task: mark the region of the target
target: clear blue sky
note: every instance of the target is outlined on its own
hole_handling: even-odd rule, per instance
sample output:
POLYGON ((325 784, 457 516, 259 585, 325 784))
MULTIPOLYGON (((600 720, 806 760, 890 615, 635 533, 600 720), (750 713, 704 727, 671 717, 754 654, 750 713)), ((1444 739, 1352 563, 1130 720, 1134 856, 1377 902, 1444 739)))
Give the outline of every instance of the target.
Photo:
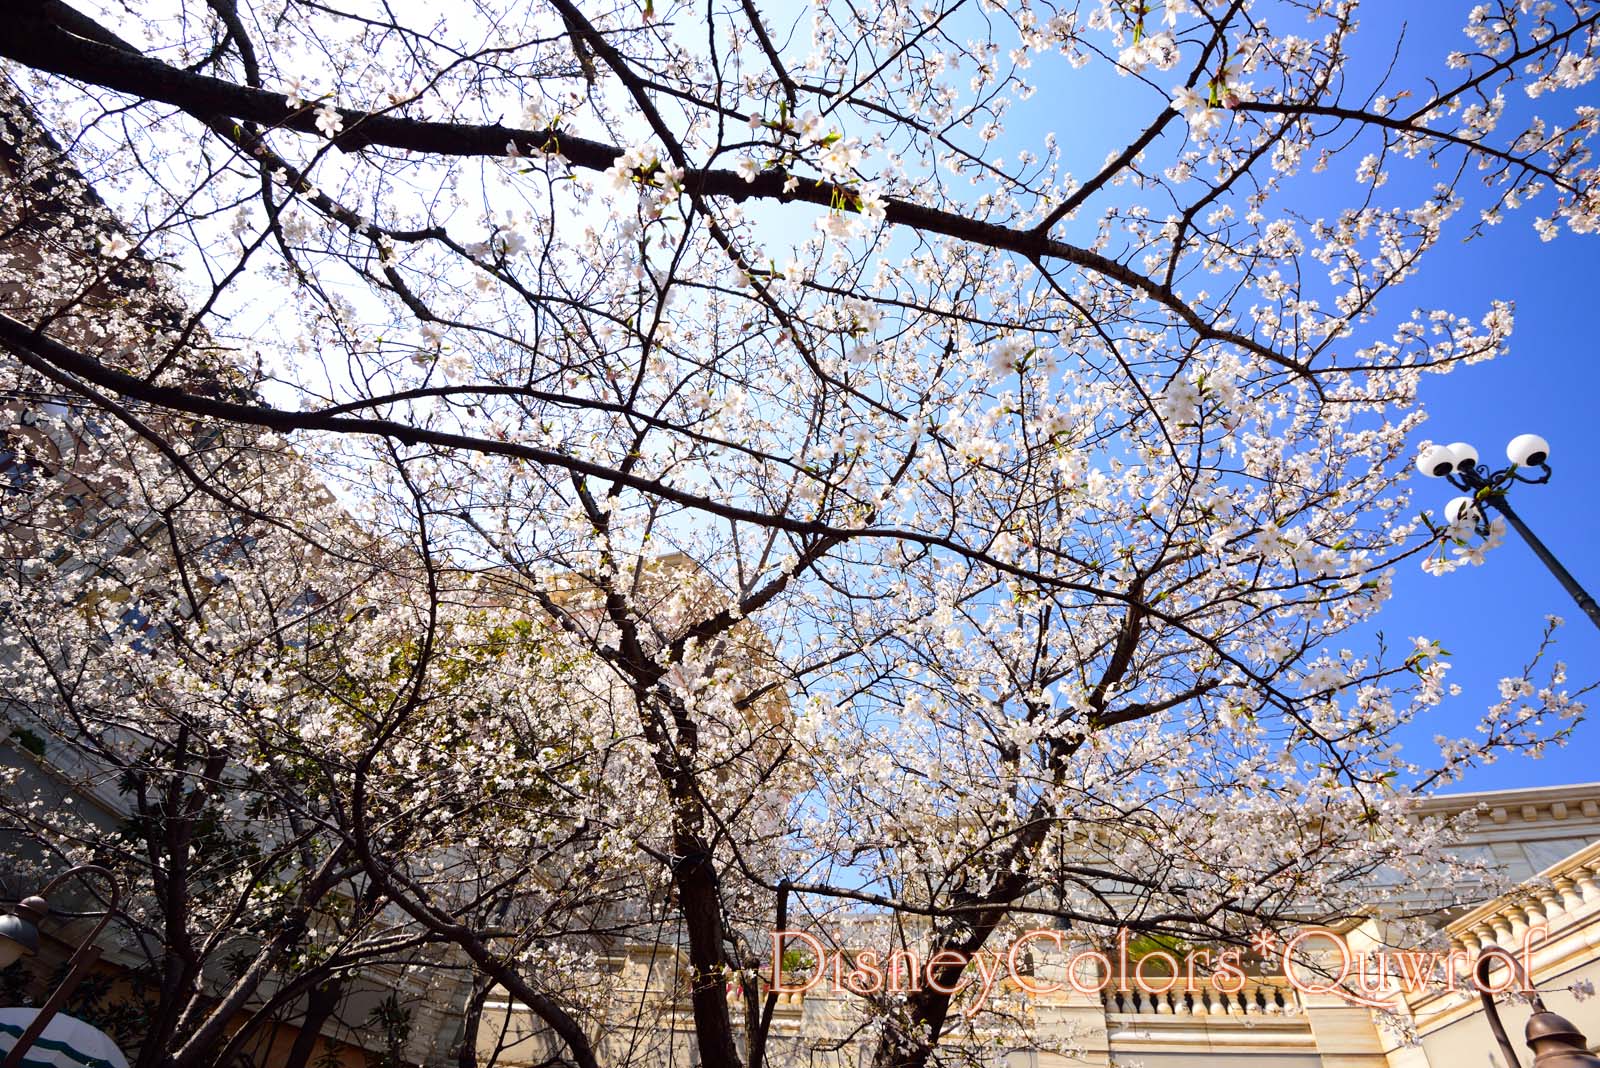
MULTIPOLYGON (((1519 432, 1538 432, 1550 441, 1553 478, 1546 486, 1518 486, 1510 496, 1513 506, 1591 593, 1600 590, 1600 291, 1600 235, 1563 234, 1551 243, 1541 242, 1531 226, 1533 212, 1523 209, 1476 241, 1462 244, 1469 214, 1458 215, 1448 241, 1427 260, 1421 277, 1405 286, 1403 299, 1420 306, 1442 306, 1474 316, 1496 298, 1516 303, 1516 327, 1509 356, 1428 380, 1423 395, 1432 416, 1417 438, 1472 441, 1486 461, 1503 465, 1505 443, 1519 432)), ((1569 686, 1576 688, 1600 679, 1600 634, 1514 532, 1481 565, 1434 577, 1409 562, 1399 569, 1393 598, 1378 626, 1393 639, 1423 633, 1444 643, 1464 693, 1426 717, 1411 732, 1416 747, 1425 748, 1436 733, 1463 734, 1497 695, 1498 678, 1517 672, 1536 647, 1546 613, 1565 618, 1554 654, 1569 665, 1569 686)), ((1600 692, 1590 702, 1596 717, 1580 725, 1570 746, 1535 760, 1513 756, 1474 771, 1456 789, 1490 789, 1600 780, 1600 692)), ((1365 5, 1361 33, 1368 45, 1395 38, 1403 19, 1407 24, 1405 59, 1465 46, 1459 30, 1466 4, 1420 3, 1365 5)), ((1569 97, 1556 112, 1544 99, 1532 105, 1518 89, 1507 107, 1567 118, 1574 103, 1600 104, 1600 91, 1591 85, 1579 100, 1569 97)), ((1458 492, 1443 482, 1417 477, 1413 481, 1417 505, 1438 508, 1458 492)), ((1438 176, 1417 166, 1408 177, 1396 166, 1396 180, 1423 190, 1438 176)), ((1365 51, 1352 76, 1376 76, 1375 51, 1365 51)), ((1548 215, 1549 195, 1529 207, 1548 215)))
MULTIPOLYGON (((1488 237, 1456 252, 1441 250, 1414 287, 1416 301, 1475 307, 1497 296, 1516 300, 1517 324, 1509 356, 1430 381, 1425 395, 1432 415, 1423 433, 1434 440, 1470 440, 1487 460, 1503 462, 1503 444, 1518 432, 1541 433, 1551 444, 1552 481, 1546 486, 1519 486, 1512 491, 1511 504, 1592 594, 1600 589, 1600 351, 1600 237, 1565 235, 1544 245, 1523 219, 1493 229, 1488 237)), ((1445 644, 1464 694, 1438 712, 1439 729, 1461 734, 1477 711, 1495 699, 1497 679, 1515 672, 1533 650, 1547 612, 1565 618, 1555 653, 1569 665, 1569 683, 1579 687, 1600 678, 1600 634, 1513 532, 1482 564, 1433 578, 1413 565, 1403 566, 1381 626, 1391 635, 1428 634, 1445 644)), ((1475 772, 1462 787, 1482 789, 1600 780, 1600 695, 1590 702, 1597 720, 1581 724, 1570 747, 1537 760, 1509 759, 1475 772)), ((1418 503, 1439 506, 1457 493, 1448 484, 1415 478, 1418 503)), ((1421 743, 1433 735, 1433 724, 1423 724, 1421 743)))
MULTIPOLYGON (((1533 217, 1551 211, 1548 193, 1471 243, 1461 242, 1477 211, 1460 213, 1417 277, 1387 297, 1384 320, 1366 338, 1378 337, 1414 307, 1440 307, 1478 319, 1494 299, 1515 301, 1517 324, 1509 357, 1427 379, 1422 395, 1432 416, 1415 440, 1471 441, 1486 461, 1503 463, 1505 442, 1518 433, 1538 432, 1550 440, 1554 478, 1548 486, 1516 488, 1512 504, 1592 593, 1600 590, 1600 283, 1600 236, 1562 235, 1544 244, 1532 228, 1533 217)), ((1565 618, 1554 654, 1568 663, 1570 689, 1600 680, 1600 634, 1514 533, 1482 564, 1435 578, 1413 561, 1400 565, 1392 601, 1377 624, 1397 649, 1422 633, 1443 643, 1463 693, 1425 716, 1408 731, 1406 750, 1419 763, 1430 763, 1435 734, 1468 735, 1505 675, 1517 674, 1536 648, 1547 613, 1565 618)), ((1036 144, 1053 128, 1063 147, 1065 168, 1082 179, 1144 127, 1162 106, 1153 91, 1132 79, 1064 69, 1057 75, 1040 63, 1028 72, 1041 89, 1033 100, 1016 108, 1006 129, 1006 147, 1036 144)), ((1438 0, 1408 5, 1389 1, 1365 5, 1348 82, 1355 101, 1379 81, 1404 25, 1405 41, 1391 86, 1428 91, 1418 72, 1447 75, 1442 59, 1451 50, 1469 47, 1461 29, 1471 4, 1438 0)), ((1600 780, 1600 698, 1591 701, 1596 721, 1581 724, 1571 745, 1537 760, 1511 756, 1472 772, 1451 790, 1480 790, 1600 780)), ((1419 161, 1395 161, 1384 202, 1414 207, 1445 174, 1419 161)), ((1579 92, 1530 102, 1518 87, 1508 101, 1510 114, 1538 113, 1566 122, 1575 104, 1600 105, 1600 85, 1579 92)), ((1300 181, 1291 201, 1312 214, 1330 214, 1349 203, 1336 197, 1338 180, 1300 181)), ((1458 492, 1443 482, 1417 477, 1412 482, 1418 507, 1438 510, 1458 492)), ((1334 165, 1347 178, 1361 154, 1357 151, 1334 165)), ((1181 81, 1176 71, 1153 76, 1158 86, 1181 81)), ((1285 32, 1307 32, 1275 18, 1285 32)))

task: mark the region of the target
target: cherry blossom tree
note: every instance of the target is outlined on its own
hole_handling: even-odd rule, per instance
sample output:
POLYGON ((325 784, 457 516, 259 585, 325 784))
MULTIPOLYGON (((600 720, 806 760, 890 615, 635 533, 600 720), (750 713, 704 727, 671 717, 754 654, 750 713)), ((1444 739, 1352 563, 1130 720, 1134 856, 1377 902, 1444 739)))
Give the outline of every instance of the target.
MULTIPOLYGON (((1475 739, 1402 754, 1395 735, 1450 695, 1444 652, 1423 637, 1396 649, 1356 641, 1390 594, 1392 568, 1461 534, 1420 522, 1403 485, 1426 377, 1503 354, 1513 308, 1413 309, 1400 289, 1447 240, 1526 212, 1546 238, 1595 228, 1595 11, 1578 3, 1498 3, 1470 8, 1457 52, 1363 40, 1354 3, 934 3, 760 11, 758 5, 480 4, 463 11, 226 0, 140 9, 21 0, 8 38, 11 231, 0 330, 10 395, 68 397, 89 462, 152 544, 104 544, 73 558, 142 560, 142 575, 86 579, 70 598, 25 539, 73 537, 69 510, 16 526, 14 599, 55 646, 16 651, 14 689, 99 760, 160 738, 161 777, 204 795, 204 753, 226 754, 241 791, 267 789, 286 844, 301 820, 334 871, 366 888, 374 926, 353 936, 351 968, 384 938, 443 943, 549 1025, 555 1057, 587 1068, 641 1054, 607 1041, 603 990, 571 979, 619 938, 681 938, 698 1055, 721 1068, 769 1060, 761 931, 833 912, 889 917, 919 947, 971 954, 1032 923, 1229 940, 1267 920, 1328 921, 1370 906, 1375 871, 1437 863, 1452 830, 1408 817, 1409 802, 1481 758, 1562 741, 1582 707, 1562 682, 1515 678, 1475 739), (1114 94, 1131 124, 1103 165, 1082 167, 1061 102, 1114 94), (82 603, 138 604, 158 633, 137 649, 82 603), (241 530, 273 547, 218 561, 241 530), (51 671, 80 664, 85 697, 51 671)), ((864 997, 862 1032, 880 1068, 979 1057, 973 1038, 1010 1025, 931 986, 906 997, 864 997)), ((35 828, 66 851, 70 828, 35 828)))

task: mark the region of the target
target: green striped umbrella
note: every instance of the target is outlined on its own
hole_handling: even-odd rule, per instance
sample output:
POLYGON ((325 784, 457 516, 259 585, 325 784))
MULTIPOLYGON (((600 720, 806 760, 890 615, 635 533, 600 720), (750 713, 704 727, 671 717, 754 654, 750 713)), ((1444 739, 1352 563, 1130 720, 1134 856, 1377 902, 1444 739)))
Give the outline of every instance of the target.
MULTIPOLYGON (((128 1068, 128 1061, 109 1036, 85 1022, 64 1014, 57 1014, 49 1023, 42 1034, 28 1050, 22 1062, 24 1068, 128 1068)), ((0 1056, 8 1053, 39 1011, 33 1008, 0 1008, 0 1056)))

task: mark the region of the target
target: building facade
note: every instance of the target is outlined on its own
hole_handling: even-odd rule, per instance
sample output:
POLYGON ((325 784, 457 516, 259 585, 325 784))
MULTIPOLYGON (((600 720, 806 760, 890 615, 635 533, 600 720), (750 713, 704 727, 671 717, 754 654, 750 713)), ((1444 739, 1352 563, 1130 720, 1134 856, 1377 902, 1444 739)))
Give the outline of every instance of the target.
MULTIPOLYGON (((1411 983, 1403 965, 1388 965, 1396 974, 1382 984, 1372 979, 1374 1008, 1321 989, 1326 977, 1253 971, 1227 997, 1206 986, 1190 994, 1184 982, 1155 996, 1137 989, 1081 993, 1065 981, 1065 958, 1077 948, 1068 943, 1057 956, 1046 941, 1032 943, 1047 950, 1024 982, 1064 990, 1024 995, 1009 978, 999 984, 1015 997, 1035 1043, 1000 1047, 976 1058, 1012 1068, 1195 1068, 1212 1065, 1277 1068, 1504 1068, 1475 990, 1445 988, 1441 979, 1452 950, 1460 961, 1473 960, 1487 947, 1500 946, 1524 959, 1547 1007, 1578 1025, 1593 1050, 1600 1047, 1600 999, 1588 997, 1600 981, 1600 782, 1579 785, 1439 796, 1424 805, 1425 814, 1477 813, 1478 825, 1458 846, 1462 857, 1490 861, 1516 887, 1464 910, 1460 906, 1429 917, 1435 937, 1419 950, 1440 982, 1411 983)), ((871 1060, 867 1042, 847 1040, 859 1015, 855 996, 820 983, 811 989, 780 994, 769 1041, 769 1063, 828 1068, 859 1068, 871 1060)), ((657 1005, 633 1035, 624 1027, 613 1040, 634 1049, 652 1049, 663 1065, 697 1064, 689 1005, 681 995, 687 963, 673 946, 638 946, 614 963, 628 977, 623 998, 632 1006, 657 1005)), ((486 1006, 479 1046, 480 1062, 516 1067, 540 1064, 550 1052, 534 1019, 498 991, 486 1006)), ((1378 914, 1338 935, 1354 958, 1397 943, 1388 918, 1378 914)), ((1402 910, 1424 912, 1445 886, 1398 887, 1402 910)), ((1501 1017, 1519 1047, 1529 1008, 1516 1000, 1501 999, 1501 1017)), ((1304 946, 1326 951, 1329 940, 1304 946)))

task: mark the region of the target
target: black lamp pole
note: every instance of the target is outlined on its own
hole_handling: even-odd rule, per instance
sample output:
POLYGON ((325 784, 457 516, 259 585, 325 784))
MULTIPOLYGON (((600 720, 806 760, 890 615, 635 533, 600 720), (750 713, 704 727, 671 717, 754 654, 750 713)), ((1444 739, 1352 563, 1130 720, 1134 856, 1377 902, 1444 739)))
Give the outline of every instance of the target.
MULTIPOLYGON (((1593 623, 1600 628, 1600 606, 1511 507, 1504 492, 1492 492, 1483 498, 1483 503, 1503 515, 1511 527, 1519 533, 1540 560, 1555 577, 1593 623)), ((1549 469, 1546 464, 1544 477, 1537 480, 1519 479, 1536 485, 1549 480, 1549 469)))
POLYGON ((1431 447, 1418 460, 1418 468, 1429 477, 1443 477, 1453 486, 1472 496, 1453 500, 1446 509, 1446 517, 1454 523, 1466 507, 1472 507, 1475 529, 1481 536, 1489 533, 1489 524, 1484 509, 1489 508, 1503 515, 1596 627, 1600 629, 1600 606, 1510 506, 1507 493, 1513 483, 1540 485, 1547 483, 1553 474, 1548 463, 1548 443, 1534 435, 1521 435, 1506 446, 1510 465, 1497 470, 1478 462, 1477 450, 1465 443, 1431 447), (1536 468, 1542 473, 1535 479, 1522 473, 1526 468, 1536 468))

